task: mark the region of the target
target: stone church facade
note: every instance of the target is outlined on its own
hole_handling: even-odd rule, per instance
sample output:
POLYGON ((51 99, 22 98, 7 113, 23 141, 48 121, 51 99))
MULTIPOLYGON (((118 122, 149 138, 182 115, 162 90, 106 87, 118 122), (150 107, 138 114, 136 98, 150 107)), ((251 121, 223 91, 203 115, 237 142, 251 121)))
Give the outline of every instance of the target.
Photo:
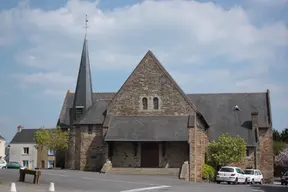
POLYGON ((244 138, 247 143, 247 156, 244 161, 236 164, 244 168, 259 168, 263 173, 267 181, 271 180, 273 176, 272 124, 269 91, 257 93, 223 93, 201 94, 186 94, 178 85, 150 50, 149 50, 134 70, 118 91, 109 93, 93 92, 92 85, 88 49, 88 43, 85 36, 75 94, 67 91, 58 122, 58 125, 69 132, 69 147, 65 156, 65 168, 71 169, 95 171, 100 170, 106 160, 111 160, 113 167, 142 168, 180 168, 185 161, 189 161, 189 169, 186 179, 192 181, 202 181, 202 169, 205 162, 205 154, 208 142, 217 139, 223 132, 233 136, 239 135, 244 138))

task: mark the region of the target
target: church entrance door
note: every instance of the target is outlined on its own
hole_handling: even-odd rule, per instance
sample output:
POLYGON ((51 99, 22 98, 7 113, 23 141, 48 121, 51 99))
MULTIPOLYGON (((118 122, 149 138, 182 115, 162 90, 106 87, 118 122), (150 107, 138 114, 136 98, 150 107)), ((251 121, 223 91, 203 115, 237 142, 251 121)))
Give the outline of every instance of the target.
POLYGON ((157 143, 142 143, 141 146, 141 167, 148 168, 158 168, 159 166, 159 144, 157 143))

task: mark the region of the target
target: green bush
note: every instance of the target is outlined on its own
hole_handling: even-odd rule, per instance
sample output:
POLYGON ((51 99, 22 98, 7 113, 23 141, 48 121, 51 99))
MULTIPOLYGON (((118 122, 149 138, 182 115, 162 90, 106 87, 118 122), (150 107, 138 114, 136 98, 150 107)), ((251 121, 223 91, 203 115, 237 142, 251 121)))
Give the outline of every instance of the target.
POLYGON ((202 173, 203 179, 206 179, 212 181, 214 179, 215 175, 215 169, 211 166, 207 164, 205 164, 203 168, 202 173))

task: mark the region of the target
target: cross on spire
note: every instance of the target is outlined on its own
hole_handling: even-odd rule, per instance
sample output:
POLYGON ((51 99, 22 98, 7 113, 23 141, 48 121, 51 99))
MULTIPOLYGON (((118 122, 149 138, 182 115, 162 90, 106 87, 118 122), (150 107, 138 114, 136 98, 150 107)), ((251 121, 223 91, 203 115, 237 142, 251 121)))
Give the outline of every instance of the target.
POLYGON ((87 36, 87 29, 89 28, 88 23, 88 18, 86 13, 85 24, 85 36, 87 36))

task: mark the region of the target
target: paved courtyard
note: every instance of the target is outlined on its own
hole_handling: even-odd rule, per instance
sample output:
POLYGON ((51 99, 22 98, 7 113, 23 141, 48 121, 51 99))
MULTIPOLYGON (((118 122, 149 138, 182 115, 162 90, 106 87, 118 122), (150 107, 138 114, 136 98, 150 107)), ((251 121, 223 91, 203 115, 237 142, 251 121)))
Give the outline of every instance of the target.
POLYGON ((18 182, 19 170, 0 170, 0 191, 5 192, 10 190, 10 183, 15 182, 16 184, 17 192, 41 192, 48 191, 49 185, 50 182, 54 182, 56 192, 106 192, 138 192, 142 191, 159 192, 189 192, 193 191, 198 192, 242 192, 283 192, 288 191, 288 187, 276 185, 262 185, 264 186, 257 185, 253 186, 245 185, 239 185, 215 184, 195 183, 179 180, 175 177, 155 176, 136 176, 108 174, 102 174, 91 172, 86 172, 67 170, 42 170, 42 174, 40 178, 40 184, 36 185, 32 184, 33 179, 32 176, 26 176, 27 182, 23 183, 18 182))

